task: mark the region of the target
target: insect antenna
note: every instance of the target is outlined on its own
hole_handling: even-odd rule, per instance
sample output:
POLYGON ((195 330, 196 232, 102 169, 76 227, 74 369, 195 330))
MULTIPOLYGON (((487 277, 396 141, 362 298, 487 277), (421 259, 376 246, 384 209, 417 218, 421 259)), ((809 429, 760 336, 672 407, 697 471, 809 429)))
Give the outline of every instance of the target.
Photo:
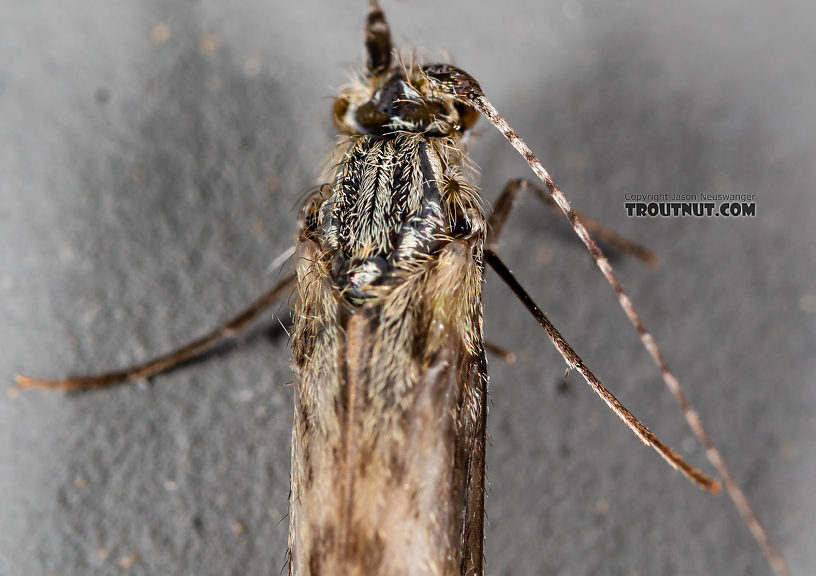
POLYGON ((660 441, 655 434, 639 421, 599 380, 541 310, 503 262, 492 249, 487 248, 484 253, 485 261, 494 269, 546 331, 549 337, 570 368, 578 371, 593 390, 607 405, 634 433, 643 443, 654 448, 671 466, 679 470, 698 486, 712 492, 719 492, 720 484, 686 462, 682 457, 660 441))
POLYGON ((706 455, 720 476, 729 495, 752 534, 762 549, 771 566, 779 576, 790 576, 791 572, 781 554, 772 541, 748 502, 745 495, 733 477, 722 456, 705 429, 697 413, 692 407, 674 374, 669 368, 652 335, 646 328, 636 312, 631 300, 615 275, 609 262, 590 235, 585 226, 540 161, 488 99, 477 81, 466 72, 449 64, 433 64, 423 68, 424 73, 432 88, 436 89, 477 110, 489 120, 524 158, 533 171, 547 187, 551 197, 571 224, 572 228, 588 249, 604 276, 615 292, 621 307, 637 331, 642 343, 653 359, 661 374, 663 380, 680 406, 684 417, 695 435, 705 448, 706 455))
POLYGON ((38 388, 62 390, 85 390, 106 387, 127 381, 133 382, 157 375, 207 352, 224 340, 232 337, 250 323, 296 284, 296 276, 291 273, 279 281, 239 313, 211 332, 168 353, 141 363, 119 370, 93 375, 89 375, 63 379, 41 379, 19 375, 14 378, 21 388, 38 388))
POLYGON ((367 59, 367 69, 374 74, 385 72, 390 66, 392 55, 392 47, 390 29, 385 19, 383 11, 378 0, 368 0, 368 13, 365 30, 365 40, 367 59))

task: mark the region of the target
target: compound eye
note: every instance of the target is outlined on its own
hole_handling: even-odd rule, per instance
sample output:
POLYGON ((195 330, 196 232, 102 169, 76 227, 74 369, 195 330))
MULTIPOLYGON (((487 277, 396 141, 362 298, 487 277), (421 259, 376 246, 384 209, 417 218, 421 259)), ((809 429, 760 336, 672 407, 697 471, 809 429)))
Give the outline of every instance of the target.
POLYGON ((461 128, 462 131, 466 131, 473 127, 479 118, 480 114, 477 110, 460 102, 456 102, 455 105, 457 111, 459 115, 461 128))
POLYGON ((470 220, 464 216, 460 216, 455 223, 452 231, 453 235, 458 237, 462 237, 466 236, 470 234, 472 230, 472 226, 470 220))
POLYGON ((332 109, 332 118, 337 129, 341 132, 345 132, 349 129, 346 124, 345 119, 349 106, 349 100, 347 96, 341 94, 334 102, 332 109))

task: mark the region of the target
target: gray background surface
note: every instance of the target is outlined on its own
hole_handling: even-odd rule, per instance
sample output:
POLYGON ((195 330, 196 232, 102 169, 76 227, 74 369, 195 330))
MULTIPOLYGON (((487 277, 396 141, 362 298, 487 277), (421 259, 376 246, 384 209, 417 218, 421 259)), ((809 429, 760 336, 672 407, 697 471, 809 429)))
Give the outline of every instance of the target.
MULTIPOLYGON (((17 392, 10 384, 15 372, 54 376, 120 366, 168 349, 217 324, 271 284, 279 273, 268 264, 292 242, 297 196, 313 182, 334 135, 328 115, 332 95, 362 54, 363 2, 136 2, 4 1, 0 21, 0 311, 0 374, 9 387, 0 394, 0 575, 278 574, 285 560, 291 394, 287 338, 272 320, 206 360, 141 385, 81 395, 17 392), (154 28, 161 22, 171 31, 163 43, 154 28)), ((618 258, 617 271, 759 514, 799 575, 816 572, 816 393, 816 249, 814 179, 816 96, 814 9, 807 2, 650 2, 585 3, 571 0, 513 4, 386 1, 385 9, 398 45, 438 56, 444 51, 473 75, 545 162, 576 207, 657 250, 664 264, 655 270, 618 258), (624 193, 757 193, 757 218, 627 219, 624 193)), ((516 366, 492 360, 487 553, 488 574, 769 574, 762 556, 727 498, 704 495, 637 441, 573 375, 567 393, 557 392, 564 364, 520 305, 491 274, 486 293, 487 337, 520 353, 516 366)), ((607 285, 560 218, 527 201, 513 219, 499 250, 586 361, 636 414, 695 463, 710 469, 607 285)), ((488 201, 508 178, 530 173, 515 152, 483 121, 472 149, 488 201)))

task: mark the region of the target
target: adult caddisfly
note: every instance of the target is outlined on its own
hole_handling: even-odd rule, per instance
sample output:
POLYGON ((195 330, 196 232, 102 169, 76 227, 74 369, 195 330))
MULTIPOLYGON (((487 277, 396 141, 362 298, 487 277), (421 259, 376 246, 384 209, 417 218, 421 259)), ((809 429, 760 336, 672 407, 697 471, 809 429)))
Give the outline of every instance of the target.
POLYGON ((482 335, 481 286, 485 262, 496 270, 535 315, 566 360, 640 437, 702 486, 715 485, 661 444, 613 398, 542 314, 492 250, 516 193, 528 189, 544 194, 526 181, 510 183, 490 216, 484 213, 470 177, 462 139, 480 113, 493 122, 525 157, 593 255, 659 367, 751 527, 780 571, 785 570, 690 408, 686 406, 676 382, 587 230, 531 153, 484 96, 477 82, 463 71, 446 64, 419 65, 392 58, 389 30, 378 6, 372 2, 367 29, 367 68, 361 79, 340 95, 333 110, 342 139, 325 180, 309 197, 302 210, 296 255, 297 276, 285 278, 249 309, 215 333, 161 359, 139 367, 97 377, 52 381, 21 379, 21 385, 72 388, 103 386, 119 380, 145 378, 203 351, 236 330, 297 283, 294 341, 296 381, 290 540, 291 568, 295 573, 481 573, 482 565, 485 424, 487 389, 485 347, 482 335))

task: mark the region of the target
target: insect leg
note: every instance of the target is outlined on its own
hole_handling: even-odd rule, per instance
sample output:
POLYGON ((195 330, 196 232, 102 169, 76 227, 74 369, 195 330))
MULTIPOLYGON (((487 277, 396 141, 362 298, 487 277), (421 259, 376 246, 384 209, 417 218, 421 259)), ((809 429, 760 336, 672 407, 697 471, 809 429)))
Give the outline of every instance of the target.
POLYGON ((536 304, 511 272, 491 248, 487 248, 484 253, 485 261, 494 269, 546 331, 551 340, 570 368, 578 371, 589 385, 608 406, 634 433, 645 444, 651 446, 673 467, 679 470, 698 486, 712 492, 719 492, 720 484, 686 462, 682 457, 660 441, 655 435, 622 405, 612 393, 607 390, 536 304))
POLYGON ((722 456, 703 426, 698 414, 692 407, 675 376, 668 366, 652 335, 646 328, 634 308, 632 301, 621 285, 609 263, 568 201, 536 156, 486 97, 478 82, 469 74, 449 64, 434 64, 423 68, 425 75, 432 87, 477 110, 489 120, 524 158, 533 171, 546 186, 551 196, 591 254, 600 270, 617 295, 621 307, 639 334, 642 343, 652 357, 661 374, 663 380, 679 404, 684 417, 697 438, 705 448, 706 456, 718 472, 728 493, 753 536, 760 546, 774 571, 781 576, 789 576, 791 572, 782 556, 759 521, 742 490, 733 477, 722 456))
POLYGON ((516 354, 511 350, 505 348, 493 342, 485 340, 484 346, 487 351, 498 356, 503 361, 508 364, 514 364, 516 361, 516 354))
POLYGON ((15 379, 21 388, 38 388, 68 390, 92 389, 109 386, 126 381, 137 381, 167 371, 181 363, 201 355, 215 347, 220 342, 233 336, 242 329, 295 285, 296 277, 293 273, 282 279, 238 314, 219 327, 204 336, 161 356, 149 360, 123 369, 100 374, 61 379, 45 379, 33 378, 17 375, 15 379))
MULTIPOLYGON (((520 192, 527 191, 549 208, 555 210, 559 209, 556 203, 543 188, 535 183, 525 179, 513 179, 506 184, 499 197, 495 203, 489 221, 487 244, 492 247, 497 242, 506 221, 520 192)), ((576 215, 590 234, 619 252, 628 254, 637 258, 649 266, 657 266, 660 258, 652 251, 630 239, 599 223, 588 216, 576 211, 576 215)))

